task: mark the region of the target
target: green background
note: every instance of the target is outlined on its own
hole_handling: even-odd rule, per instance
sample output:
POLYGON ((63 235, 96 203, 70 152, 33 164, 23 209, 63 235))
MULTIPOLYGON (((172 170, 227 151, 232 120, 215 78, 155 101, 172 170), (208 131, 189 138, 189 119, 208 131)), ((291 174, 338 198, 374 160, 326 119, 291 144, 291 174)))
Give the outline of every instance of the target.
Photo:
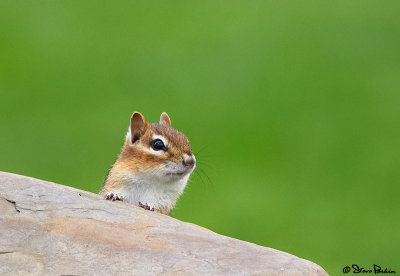
POLYGON ((173 213, 173 217, 206 227, 218 233, 281 250, 318 263, 332 275, 341 275, 343 266, 355 263, 366 268, 378 264, 400 272, 400 184, 400 21, 398 1, 87 1, 2 1, 0 9, 0 170, 31 176, 95 192, 101 188, 106 172, 118 154, 133 111, 141 111, 149 121, 157 121, 162 111, 169 112, 174 127, 187 134, 199 162, 196 171, 173 213))

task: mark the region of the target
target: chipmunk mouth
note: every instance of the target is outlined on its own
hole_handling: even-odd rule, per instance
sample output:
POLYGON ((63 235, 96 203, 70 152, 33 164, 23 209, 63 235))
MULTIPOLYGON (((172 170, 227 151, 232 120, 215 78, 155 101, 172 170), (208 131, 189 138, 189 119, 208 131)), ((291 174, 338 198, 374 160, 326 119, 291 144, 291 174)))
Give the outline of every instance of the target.
POLYGON ((182 176, 187 174, 191 172, 191 170, 186 169, 182 171, 170 172, 167 173, 168 176, 182 176))
POLYGON ((196 162, 194 156, 187 156, 178 164, 170 164, 169 169, 169 171, 165 173, 167 176, 176 177, 183 177, 192 173, 195 168, 196 164, 196 162))
POLYGON ((171 176, 181 176, 185 174, 187 172, 169 172, 171 173, 167 173, 166 175, 171 176))
POLYGON ((191 173, 192 172, 194 168, 188 168, 186 167, 181 170, 175 171, 174 171, 166 173, 166 175, 171 176, 184 176, 191 173))

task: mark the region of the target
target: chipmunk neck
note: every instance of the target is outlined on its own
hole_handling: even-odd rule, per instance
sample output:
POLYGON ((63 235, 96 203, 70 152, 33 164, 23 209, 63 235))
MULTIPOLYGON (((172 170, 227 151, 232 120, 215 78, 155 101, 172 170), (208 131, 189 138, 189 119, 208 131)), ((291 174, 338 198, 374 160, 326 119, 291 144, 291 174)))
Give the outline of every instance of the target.
POLYGON ((113 192, 123 196, 124 201, 139 206, 139 203, 146 205, 163 214, 169 214, 174 207, 178 198, 182 193, 188 181, 189 175, 187 175, 181 178, 173 179, 167 178, 161 179, 153 174, 152 173, 138 174, 130 170, 117 162, 110 171, 102 191, 101 194, 104 195, 108 192, 113 192))

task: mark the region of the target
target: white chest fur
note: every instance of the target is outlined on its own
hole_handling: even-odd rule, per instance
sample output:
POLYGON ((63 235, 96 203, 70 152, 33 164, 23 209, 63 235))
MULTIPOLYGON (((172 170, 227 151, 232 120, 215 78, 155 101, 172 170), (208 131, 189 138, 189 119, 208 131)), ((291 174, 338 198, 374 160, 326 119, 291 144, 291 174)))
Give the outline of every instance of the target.
POLYGON ((183 191, 187 183, 189 175, 184 176, 180 178, 172 178, 161 179, 158 177, 154 177, 147 175, 138 176, 134 174, 124 175, 123 184, 120 189, 113 192, 123 196, 123 200, 135 205, 139 205, 139 201, 142 205, 147 205, 151 208, 157 209, 162 208, 170 208, 174 206, 176 201, 183 191))

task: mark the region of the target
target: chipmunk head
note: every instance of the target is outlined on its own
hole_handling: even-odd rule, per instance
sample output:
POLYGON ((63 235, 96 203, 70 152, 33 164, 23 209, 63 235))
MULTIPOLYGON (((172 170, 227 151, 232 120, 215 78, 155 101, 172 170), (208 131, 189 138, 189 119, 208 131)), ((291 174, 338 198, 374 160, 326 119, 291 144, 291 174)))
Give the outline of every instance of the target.
POLYGON ((146 175, 161 179, 174 181, 189 176, 195 167, 196 160, 191 150, 188 139, 179 131, 171 127, 171 121, 167 113, 162 113, 160 119, 160 123, 148 123, 140 112, 135 112, 132 116, 130 122, 130 127, 126 138, 126 142, 120 157, 136 174, 142 175, 146 175))

